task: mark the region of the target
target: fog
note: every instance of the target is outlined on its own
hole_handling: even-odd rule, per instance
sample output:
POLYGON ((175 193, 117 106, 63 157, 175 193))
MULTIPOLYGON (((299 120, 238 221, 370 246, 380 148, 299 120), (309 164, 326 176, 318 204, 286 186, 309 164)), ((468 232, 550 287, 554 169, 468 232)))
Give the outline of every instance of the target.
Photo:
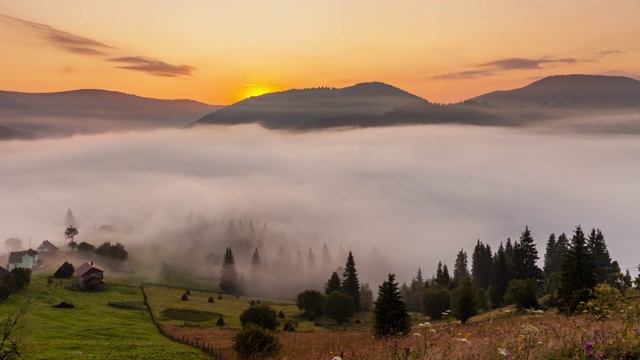
MULTIPOLYGON (((254 124, 230 127, 214 126, 152 132, 97 135, 48 140, 0 142, 0 240, 17 236, 36 248, 45 238, 65 248, 63 221, 68 207, 73 210, 81 232, 77 240, 97 244, 95 228, 110 224, 120 231, 110 236, 130 249, 132 258, 184 267, 201 266, 207 253, 224 253, 224 235, 230 221, 267 225, 276 245, 260 255, 275 265, 276 246, 286 246, 293 263, 299 250, 305 260, 310 246, 319 260, 323 243, 328 243, 334 263, 319 268, 317 277, 306 277, 304 283, 322 284, 336 267, 345 263, 345 251, 353 250, 360 279, 377 287, 388 272, 396 273, 399 282, 410 281, 420 266, 427 278, 434 274, 438 259, 452 266, 457 252, 463 247, 470 256, 477 238, 495 248, 509 237, 516 240, 526 225, 531 229, 541 257, 550 232, 570 234, 578 223, 586 229, 597 227, 603 231, 613 258, 625 268, 638 266, 640 195, 640 142, 636 136, 555 134, 533 130, 441 125, 293 133, 270 131, 254 124)), ((235 256, 241 273, 249 279, 250 250, 247 255, 235 256)), ((219 267, 212 267, 210 271, 217 274, 219 267)))

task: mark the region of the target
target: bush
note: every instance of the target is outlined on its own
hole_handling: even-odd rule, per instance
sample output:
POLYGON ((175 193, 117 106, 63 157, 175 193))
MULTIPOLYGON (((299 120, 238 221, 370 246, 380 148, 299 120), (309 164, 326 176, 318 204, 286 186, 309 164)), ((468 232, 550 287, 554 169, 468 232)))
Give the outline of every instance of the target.
POLYGON ((210 296, 208 300, 209 303, 214 303, 214 299, 213 296, 210 296))
POLYGON ((510 281, 505 294, 505 302, 508 304, 515 304, 519 310, 534 308, 538 310, 539 306, 537 296, 537 283, 535 279, 531 278, 526 280, 516 279, 510 281))
POLYGON ((342 324, 345 320, 354 315, 356 310, 355 305, 355 300, 351 297, 342 292, 335 291, 330 293, 325 302, 324 307, 324 311, 328 318, 336 320, 338 324, 342 324))
POLYGON ((429 287, 428 287, 422 292, 421 301, 422 309, 424 314, 430 316, 430 318, 436 320, 441 319, 445 311, 451 309, 450 292, 440 285, 434 285, 429 287))
POLYGON ((244 327, 251 323, 259 326, 264 329, 275 330, 279 326, 279 322, 277 318, 276 312, 267 305, 254 305, 246 309, 240 316, 240 320, 243 326, 244 327))
POLYGON ((30 279, 32 272, 30 269, 22 268, 15 268, 11 270, 11 275, 14 277, 16 289, 20 289, 30 284, 30 279))
POLYGON ((217 324, 215 325, 220 327, 225 326, 225 324, 224 320, 222 316, 220 316, 216 323, 217 324))
POLYGON ((282 346, 277 338, 273 335, 259 326, 252 324, 248 324, 234 336, 234 349, 238 354, 241 359, 257 359, 270 357, 279 352, 282 346))
POLYGON ((122 260, 126 260, 128 256, 128 252, 127 252, 122 244, 118 242, 112 246, 111 242, 105 242, 96 249, 95 252, 96 254, 122 260))
POLYGON ((97 248, 93 245, 83 241, 84 242, 80 242, 76 247, 77 251, 84 252, 94 252, 96 249, 97 248))
POLYGON ((312 320, 317 316, 323 315, 323 305, 325 301, 325 296, 318 291, 312 290, 306 290, 300 293, 299 293, 296 300, 296 304, 299 309, 304 311, 305 316, 309 319, 312 320))

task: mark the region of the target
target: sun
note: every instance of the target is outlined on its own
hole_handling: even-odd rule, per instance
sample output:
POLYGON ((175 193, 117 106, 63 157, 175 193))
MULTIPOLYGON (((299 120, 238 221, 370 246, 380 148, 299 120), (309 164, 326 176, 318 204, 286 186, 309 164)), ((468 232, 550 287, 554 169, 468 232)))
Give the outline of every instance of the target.
POLYGON ((242 88, 238 92, 236 97, 238 101, 246 99, 252 97, 263 95, 275 91, 274 87, 264 85, 256 84, 243 84, 242 88))

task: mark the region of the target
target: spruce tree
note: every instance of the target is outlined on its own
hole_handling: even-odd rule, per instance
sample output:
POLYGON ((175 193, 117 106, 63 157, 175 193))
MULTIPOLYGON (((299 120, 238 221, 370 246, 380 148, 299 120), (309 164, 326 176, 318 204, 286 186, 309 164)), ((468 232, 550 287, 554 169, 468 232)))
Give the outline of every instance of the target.
POLYGON ((77 227, 77 224, 73 213, 71 209, 69 208, 66 214, 64 222, 64 227, 66 228, 70 226, 77 227))
POLYGON ((419 267, 416 277, 412 279, 411 283, 409 287, 408 295, 404 296, 409 311, 420 312, 420 300, 422 292, 425 286, 424 279, 422 275, 421 269, 419 267))
POLYGON ((355 267, 355 261, 351 251, 349 254, 345 265, 345 269, 343 275, 342 288, 345 293, 353 298, 355 302, 356 311, 361 311, 360 294, 360 285, 357 274, 357 271, 355 267))
POLYGON ((468 275, 461 279, 459 287, 452 291, 452 308, 453 316, 464 324, 473 316, 477 314, 477 308, 478 306, 476 298, 476 288, 468 275))
POLYGON ((484 244, 479 240, 478 240, 472 255, 472 277, 475 284, 478 287, 486 290, 489 286, 491 282, 493 272, 492 255, 490 246, 484 244))
POLYGON ((239 294, 238 275, 235 266, 235 262, 231 248, 227 246, 225 253, 221 272, 220 281, 220 289, 229 294, 239 294))
POLYGON ((374 318, 374 331, 377 336, 384 336, 407 335, 411 327, 411 319, 408 313, 406 304, 402 300, 401 294, 395 281, 395 275, 389 273, 388 278, 378 289, 378 296, 374 304, 373 316, 374 318))
POLYGON ((310 267, 314 267, 315 265, 315 256, 313 251, 311 247, 309 249, 307 259, 308 257, 308 266, 310 267))
POLYGON ((444 286, 450 289, 454 287, 455 284, 454 284, 453 280, 450 275, 448 268, 449 267, 445 264, 444 263, 442 271, 443 275, 442 274, 444 286))
POLYGON ((260 268, 261 264, 259 252, 257 247, 256 246, 253 254, 252 257, 252 267, 253 269, 257 269, 260 268))
POLYGON ((612 261, 603 235, 600 229, 592 229, 592 230, 587 241, 587 246, 595 261, 597 278, 598 282, 604 282, 609 280, 610 273, 613 273, 611 266, 612 261))
POLYGON ((537 249, 530 231, 527 226, 520 236, 520 241, 514 245, 514 256, 515 278, 520 279, 524 279, 533 278, 539 281, 542 277, 542 272, 536 264, 537 260, 539 259, 537 249))
POLYGON ((580 302, 589 300, 590 296, 590 292, 597 284, 597 278, 595 272, 595 261, 587 246, 587 241, 583 232, 581 226, 577 226, 566 253, 562 268, 562 276, 561 299, 565 310, 569 313, 574 312, 580 302))
POLYGON ((339 276, 337 272, 333 272, 331 276, 326 285, 325 293, 328 297, 332 292, 338 292, 342 291, 342 287, 341 282, 339 276))
POLYGON ((329 249, 326 243, 324 243, 322 249, 322 260, 325 265, 327 265, 331 263, 331 257, 329 249))
POLYGON ((553 263, 557 258, 557 244, 555 234, 551 233, 547 241, 546 246, 544 258, 543 273, 545 280, 554 272, 559 271, 556 267, 558 264, 553 263))
POLYGON ((502 243, 501 243, 493 258, 493 274, 494 274, 489 291, 490 300, 494 308, 497 308, 503 305, 505 294, 509 283, 508 272, 508 264, 505 250, 502 243))
POLYGON ((507 270, 508 268, 507 276, 508 280, 514 279, 515 277, 515 261, 514 248, 512 242, 510 238, 507 238, 507 240, 504 247, 507 264, 507 270))
POLYGON ((462 248, 457 255, 456 260, 454 266, 454 282, 456 287, 461 285, 463 277, 469 276, 467 256, 466 252, 462 248))

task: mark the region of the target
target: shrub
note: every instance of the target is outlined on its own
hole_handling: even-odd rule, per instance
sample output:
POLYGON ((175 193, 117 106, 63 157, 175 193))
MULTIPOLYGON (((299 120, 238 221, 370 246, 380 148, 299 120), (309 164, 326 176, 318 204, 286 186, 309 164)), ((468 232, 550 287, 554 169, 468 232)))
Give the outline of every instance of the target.
POLYGON ((279 311, 277 315, 278 318, 285 319, 286 317, 283 311, 279 311))
POLYGON ((324 307, 324 311, 328 318, 336 320, 338 324, 342 324, 346 319, 354 315, 356 310, 355 305, 355 300, 351 297, 342 292, 335 291, 330 293, 325 302, 324 307))
POLYGON ((209 303, 214 303, 214 299, 213 296, 210 296, 208 300, 209 303))
POLYGON ((289 322, 287 322, 283 327, 283 331, 292 332, 296 331, 295 330, 295 328, 293 324, 289 322))
POLYGON ((240 316, 240 320, 243 326, 244 327, 251 323, 259 326, 264 329, 275 330, 279 326, 279 322, 277 318, 276 312, 267 305, 257 305, 248 307, 240 316))
POLYGON ((93 245, 83 241, 84 242, 80 242, 76 247, 77 251, 84 252, 94 252, 96 249, 97 248, 93 245))
POLYGON ((296 300, 296 304, 299 309, 304 311, 305 316, 309 319, 314 319, 318 315, 323 315, 323 305, 325 301, 325 296, 318 291, 312 290, 306 290, 300 293, 299 293, 296 300))
POLYGON ((20 289, 30 284, 30 279, 32 272, 30 269, 22 268, 15 268, 11 270, 11 275, 12 275, 15 282, 16 289, 20 289))
POLYGON ((238 354, 241 359, 256 359, 270 357, 279 352, 282 346, 277 338, 273 335, 259 326, 252 324, 248 324, 234 336, 234 349, 238 354))
POLYGON ((439 285, 434 285, 426 288, 422 293, 421 301, 422 309, 424 314, 430 316, 431 319, 437 320, 442 318, 442 313, 451 308, 450 293, 447 289, 439 285))
POLYGON ((220 327, 225 326, 225 324, 224 320, 222 316, 220 316, 216 323, 217 324, 215 325, 220 327))
POLYGON ((182 295, 181 300, 183 301, 187 301, 188 299, 188 297, 186 293, 182 295))
POLYGON ((537 297, 537 284, 535 279, 531 278, 526 280, 516 279, 510 281, 505 294, 505 302, 508 304, 515 304, 519 310, 534 308, 535 309, 539 308, 537 297))

